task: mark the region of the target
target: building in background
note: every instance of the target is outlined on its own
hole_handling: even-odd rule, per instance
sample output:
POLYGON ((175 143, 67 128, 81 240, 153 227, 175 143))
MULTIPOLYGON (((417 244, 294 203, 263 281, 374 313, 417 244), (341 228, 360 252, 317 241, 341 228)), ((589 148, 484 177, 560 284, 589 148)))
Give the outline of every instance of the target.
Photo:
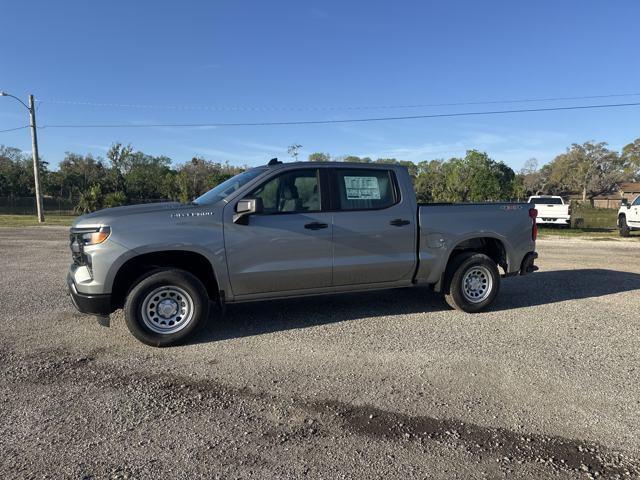
POLYGON ((640 193, 640 182, 619 182, 617 185, 617 189, 610 193, 599 195, 593 198, 593 207, 603 208, 618 209, 621 205, 622 199, 626 199, 630 204, 640 193))

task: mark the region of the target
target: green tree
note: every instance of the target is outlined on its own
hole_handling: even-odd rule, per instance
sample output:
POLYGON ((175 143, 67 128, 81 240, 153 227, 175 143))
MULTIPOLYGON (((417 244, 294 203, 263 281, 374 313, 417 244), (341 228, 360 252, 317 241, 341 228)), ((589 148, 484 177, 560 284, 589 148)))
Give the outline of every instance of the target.
POLYGON ((170 173, 171 158, 163 156, 156 157, 139 152, 136 152, 129 155, 129 161, 124 176, 124 191, 129 199, 160 199, 164 197, 167 192, 165 191, 165 181, 166 175, 170 173))
POLYGON ((419 201, 424 202, 473 202, 507 200, 513 198, 515 182, 515 172, 504 163, 491 160, 486 153, 470 150, 464 158, 453 158, 447 161, 441 161, 421 162, 417 167, 417 176, 415 182, 416 193, 419 201))
POLYGON ((234 175, 243 171, 243 168, 233 166, 228 163, 223 164, 210 161, 198 157, 194 157, 188 162, 179 166, 176 179, 177 193, 178 198, 185 203, 201 195, 210 189, 234 175))
POLYGON ((33 187, 33 182, 32 165, 29 157, 20 150, 16 148, 0 145, 0 196, 28 196, 32 195, 33 187))
POLYGON ((298 160, 299 151, 302 147, 302 145, 298 144, 292 144, 287 148, 287 152, 292 158, 296 163, 298 160))
POLYGON ((318 153, 313 153, 308 156, 308 160, 311 162, 327 162, 331 160, 331 156, 327 153, 322 153, 316 152, 318 153))
POLYGON ((117 191, 115 192, 110 192, 105 195, 102 205, 105 208, 115 207, 127 204, 127 198, 123 191, 117 191))
POLYGON ((350 155, 345 157, 343 161, 349 163, 371 163, 372 161, 373 160, 369 157, 362 157, 350 155))
POLYGON ((556 157, 551 164, 551 173, 549 179, 555 189, 581 193, 583 201, 612 190, 617 182, 621 181, 625 175, 624 160, 614 151, 608 149, 605 142, 596 143, 587 142, 581 145, 574 144, 564 153, 556 157))
POLYGON ((87 190, 91 186, 95 184, 100 184, 104 188, 108 188, 107 171, 101 159, 94 158, 91 154, 86 155, 82 155, 70 152, 65 152, 65 158, 60 162, 57 174, 51 176, 48 187, 48 191, 57 195, 71 198, 78 196, 80 192, 87 190))
POLYGON ((640 138, 637 139, 623 147, 621 155, 623 163, 624 173, 625 179, 633 181, 640 181, 640 138))
POLYGON ((120 191, 125 191, 125 177, 129 172, 131 168, 131 156, 133 152, 133 149, 131 145, 124 146, 120 143, 114 143, 107 152, 107 159, 109 160, 111 168, 110 173, 110 177, 113 182, 115 190, 120 191))
POLYGON ((93 212, 102 208, 103 200, 102 190, 99 184, 95 184, 81 192, 76 207, 76 212, 83 214, 93 212))

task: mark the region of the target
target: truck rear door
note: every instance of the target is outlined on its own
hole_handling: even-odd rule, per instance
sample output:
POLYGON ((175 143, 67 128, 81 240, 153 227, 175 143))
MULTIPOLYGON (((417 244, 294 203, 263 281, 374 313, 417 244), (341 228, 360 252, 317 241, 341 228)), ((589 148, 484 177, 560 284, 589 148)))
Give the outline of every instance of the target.
POLYGON ((417 219, 415 199, 402 197, 395 171, 391 169, 354 168, 331 168, 330 181, 332 193, 333 227, 333 286, 395 282, 412 279, 416 261, 416 254, 417 219))

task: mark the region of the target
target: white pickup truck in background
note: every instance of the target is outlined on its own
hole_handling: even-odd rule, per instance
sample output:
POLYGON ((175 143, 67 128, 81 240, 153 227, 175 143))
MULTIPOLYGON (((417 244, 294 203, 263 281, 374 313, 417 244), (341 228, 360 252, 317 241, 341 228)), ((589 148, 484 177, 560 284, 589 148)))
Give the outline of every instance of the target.
POLYGON ((618 212, 618 217, 617 222, 619 230, 620 236, 627 238, 632 230, 640 230, 640 196, 638 196, 630 205, 627 200, 624 200, 618 212))
POLYGON ((570 226, 570 221, 571 217, 570 212, 570 205, 564 203, 562 197, 558 196, 530 196, 528 202, 535 204, 538 214, 536 221, 539 224, 559 225, 564 226, 570 226))

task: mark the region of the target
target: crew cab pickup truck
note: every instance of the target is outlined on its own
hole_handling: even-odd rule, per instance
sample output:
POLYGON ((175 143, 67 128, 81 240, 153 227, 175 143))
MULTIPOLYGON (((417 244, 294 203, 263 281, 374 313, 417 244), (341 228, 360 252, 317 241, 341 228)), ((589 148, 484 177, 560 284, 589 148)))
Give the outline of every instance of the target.
POLYGON ((126 326, 139 341, 158 347, 181 342, 209 317, 210 306, 221 315, 226 304, 279 298, 425 285, 442 294, 453 308, 476 313, 491 304, 498 293, 501 277, 523 274, 535 271, 536 209, 525 203, 447 204, 418 205, 407 169, 394 165, 334 163, 282 163, 274 159, 266 166, 254 167, 220 184, 189 204, 161 203, 110 208, 79 217, 70 229, 70 245, 73 259, 67 280, 72 301, 80 312, 95 314, 104 326, 115 309, 124 308, 126 326))
POLYGON ((620 236, 627 238, 632 230, 640 230, 640 195, 630 204, 626 200, 624 200, 618 212, 617 222, 620 236))
POLYGON ((529 203, 533 203, 538 212, 537 218, 536 220, 538 224, 551 224, 565 226, 570 226, 571 219, 570 210, 570 205, 565 203, 561 196, 531 196, 528 201, 529 203))

